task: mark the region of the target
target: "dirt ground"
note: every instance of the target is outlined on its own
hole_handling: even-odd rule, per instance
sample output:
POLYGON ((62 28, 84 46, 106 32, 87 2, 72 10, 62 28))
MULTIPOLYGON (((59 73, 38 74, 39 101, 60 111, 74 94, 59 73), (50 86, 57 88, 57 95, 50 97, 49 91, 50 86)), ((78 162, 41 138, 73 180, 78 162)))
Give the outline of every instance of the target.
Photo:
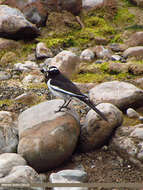
MULTIPOLYGON (((100 149, 93 152, 87 153, 81 153, 75 152, 73 155, 64 165, 59 168, 55 170, 49 171, 47 174, 47 180, 48 178, 50 173, 59 171, 63 169, 67 169, 84 168, 88 175, 88 183, 142 183, 143 181, 143 171, 142 171, 138 168, 126 160, 122 159, 116 152, 112 151, 110 147, 106 146, 104 146, 104 147, 100 149)), ((99 187, 97 188, 88 188, 91 190, 104 190, 108 189, 117 190, 128 190, 132 189, 135 190, 139 188, 107 188, 99 187)))

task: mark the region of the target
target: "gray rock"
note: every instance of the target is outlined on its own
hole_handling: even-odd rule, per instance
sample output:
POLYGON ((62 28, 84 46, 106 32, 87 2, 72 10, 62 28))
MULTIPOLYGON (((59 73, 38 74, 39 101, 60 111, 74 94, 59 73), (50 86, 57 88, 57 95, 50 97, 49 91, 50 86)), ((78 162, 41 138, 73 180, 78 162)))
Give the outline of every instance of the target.
POLYGON ((132 126, 128 127, 122 126, 117 129, 115 134, 114 137, 113 137, 110 145, 112 149, 113 150, 117 151, 123 158, 127 159, 133 163, 140 168, 143 169, 143 141, 142 143, 143 135, 143 124, 138 124, 140 125, 132 126))
POLYGON ((36 37, 38 34, 39 33, 37 28, 31 23, 29 21, 25 19, 24 15, 17 9, 16 8, 12 8, 6 5, 0 5, 0 36, 2 37, 15 38, 13 39, 31 38, 36 37))
POLYGON ((44 63, 47 65, 51 66, 55 66, 62 72, 67 76, 70 78, 71 76, 77 72, 77 68, 76 70, 77 64, 79 64, 79 58, 76 54, 69 51, 64 50, 64 51, 61 52, 54 57, 55 58, 50 59, 50 62, 48 57, 48 64, 46 59, 44 63))
POLYGON ((14 69, 20 71, 28 71, 35 68, 36 69, 38 69, 38 66, 35 62, 31 61, 26 61, 23 63, 17 63, 14 65, 14 69))
POLYGON ((19 154, 13 153, 4 153, 0 155, 0 177, 3 177, 7 175, 11 170, 14 166, 19 166, 26 165, 26 162, 23 157, 22 158, 19 154))
POLYGON ((128 117, 133 118, 139 118, 139 113, 138 113, 132 108, 128 108, 126 112, 128 117))
POLYGON ((95 53, 96 57, 100 59, 109 58, 111 57, 111 50, 108 49, 101 45, 100 46, 96 46, 92 48, 92 51, 95 53))
POLYGON ((119 108, 121 109, 125 109, 132 106, 132 107, 137 106, 141 106, 143 102, 143 91, 132 84, 131 83, 116 81, 112 81, 110 82, 105 82, 98 85, 93 88, 89 91, 89 96, 92 101, 96 104, 103 102, 108 102, 113 104, 119 108))
POLYGON ((139 119, 141 122, 142 124, 143 122, 143 116, 140 116, 139 119))
MULTIPOLYGON (((52 183, 81 183, 79 181, 71 180, 69 180, 61 176, 60 174, 56 173, 52 173, 49 178, 49 181, 52 183)), ((55 187, 51 189, 55 190, 88 190, 88 188, 84 187, 55 187)))
POLYGON ((106 117, 108 120, 108 122, 107 122, 103 120, 92 110, 89 111, 87 115, 85 120, 85 124, 82 126, 81 130, 79 143, 80 145, 80 149, 85 152, 88 151, 94 150, 96 148, 100 147, 105 144, 106 140, 110 137, 114 129, 122 124, 123 118, 122 112, 116 107, 114 105, 107 103, 102 103, 104 104, 99 104, 97 107, 106 117))
POLYGON ((11 78, 11 77, 10 73, 4 71, 0 71, 0 80, 7 80, 11 78))
POLYGON ((123 52, 123 56, 126 57, 138 56, 142 56, 143 52, 143 46, 136 46, 134 47, 130 47, 123 52))
POLYGON ((53 55, 52 51, 48 48, 45 46, 47 45, 41 42, 37 44, 36 49, 36 55, 37 59, 48 58, 54 57, 53 56, 53 55))
POLYGON ((71 180, 79 181, 85 183, 83 182, 87 182, 87 173, 84 171, 75 169, 71 170, 72 169, 66 169, 68 170, 63 170, 56 173, 59 175, 60 175, 70 181, 71 180))
POLYGON ((12 152, 16 152, 18 143, 18 139, 17 130, 14 122, 12 118, 12 114, 9 112, 4 111, 0 111, 0 153, 4 153, 8 152, 8 153, 12 152))
POLYGON ((111 60, 115 61, 119 61, 123 58, 121 56, 114 54, 116 55, 112 55, 111 57, 111 60))
POLYGON ((88 49, 84 49, 86 50, 82 51, 81 56, 80 54, 80 59, 83 61, 92 61, 95 57, 95 55, 92 50, 88 49))
POLYGON ((82 0, 82 7, 85 8, 90 8, 97 7, 105 2, 103 1, 105 0, 82 0))
MULTIPOLYGON (((14 166, 7 175, 1 178, 0 179, 0 183, 5 184, 11 183, 17 185, 15 184, 26 184, 24 185, 40 183, 42 184, 42 181, 40 177, 36 171, 32 168, 30 166, 24 165, 20 165, 18 166, 14 166)), ((41 188, 39 187, 29 187, 28 189, 40 190, 44 190, 41 186, 41 188)), ((10 189, 14 190, 18 189, 25 189, 24 187, 22 188, 22 185, 20 186, 18 187, 20 188, 14 187, 11 186, 10 189)), ((9 188, 7 187, 5 187, 0 188, 2 190, 8 190, 9 188)))
POLYGON ((38 171, 46 171, 49 169, 56 167, 62 163, 71 156, 76 146, 79 135, 80 128, 79 127, 79 121, 76 114, 73 110, 69 110, 65 112, 61 112, 55 113, 63 103, 63 100, 53 100, 41 103, 28 109, 21 113, 18 120, 19 134, 20 141, 18 147, 18 153, 22 155, 26 159, 30 165, 38 171))

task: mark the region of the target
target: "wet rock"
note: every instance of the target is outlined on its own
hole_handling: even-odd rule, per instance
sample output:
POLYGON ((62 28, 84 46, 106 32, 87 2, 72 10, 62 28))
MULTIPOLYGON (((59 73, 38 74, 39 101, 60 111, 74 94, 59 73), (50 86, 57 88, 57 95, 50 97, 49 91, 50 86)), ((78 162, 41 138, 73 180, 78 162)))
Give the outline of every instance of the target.
POLYGON ((45 65, 54 66, 55 66, 63 73, 70 78, 73 74, 77 72, 76 69, 76 67, 79 62, 79 58, 76 54, 69 51, 64 50, 64 51, 61 52, 53 58, 51 59, 45 60, 45 65))
POLYGON ((7 80, 11 78, 11 76, 8 72, 2 71, 0 71, 0 80, 7 80))
POLYGON ((88 113, 85 120, 85 124, 82 126, 80 136, 80 140, 79 142, 81 150, 85 152, 88 151, 94 150, 96 148, 100 147, 106 143, 107 139, 109 139, 114 129, 122 124, 123 118, 122 112, 116 107, 113 105, 108 103, 104 103, 97 106, 96 106, 106 117, 108 120, 108 122, 107 122, 100 118, 98 114, 95 111, 91 110, 88 113))
POLYGON ((53 55, 50 49, 46 47, 46 44, 45 44, 41 42, 37 44, 36 49, 36 55, 37 59, 48 58, 49 57, 53 57, 53 55))
POLYGON ((46 171, 49 169, 57 167, 71 156, 75 148, 78 139, 79 133, 79 122, 77 116, 75 112, 71 110, 64 112, 59 112, 55 113, 63 103, 63 100, 57 100, 53 100, 41 103, 26 110, 20 114, 19 119, 18 128, 19 126, 19 133, 20 141, 18 147, 18 151, 27 161, 30 165, 38 171, 46 171))
POLYGON ((8 153, 12 152, 16 152, 18 143, 18 138, 17 133, 18 133, 16 128, 15 123, 12 118, 12 114, 10 112, 4 111, 0 111, 0 153, 4 153, 8 152, 8 153))
POLYGON ((109 82, 105 82, 98 85, 93 88, 89 91, 89 96, 92 101, 96 104, 103 102, 108 102, 113 104, 119 108, 121 109, 125 109, 131 107, 131 106, 134 107, 140 106, 142 105, 143 97, 143 90, 140 89, 130 83, 117 81, 113 81, 109 82))
POLYGON ((126 114, 127 112, 127 116, 131 118, 139 118, 139 114, 133 109, 132 108, 128 108, 126 114))
POLYGON ((18 9, 12 8, 6 5, 0 5, 0 36, 3 37, 11 38, 15 39, 30 38, 36 37, 38 34, 38 29, 32 24, 27 20, 26 20, 24 16, 18 9))
POLYGON ((126 57, 140 56, 142 56, 143 52, 143 46, 136 46, 134 47, 130 47, 123 52, 123 56, 126 57))
POLYGON ((26 162, 23 157, 22 158, 19 154, 13 153, 2 153, 4 154, 0 154, 0 178, 5 176, 10 172, 13 167, 18 166, 26 165, 26 162))
POLYGON ((92 61, 94 59, 95 55, 96 54, 92 53, 94 52, 89 49, 85 49, 84 52, 83 50, 80 56, 80 59, 83 61, 92 61))

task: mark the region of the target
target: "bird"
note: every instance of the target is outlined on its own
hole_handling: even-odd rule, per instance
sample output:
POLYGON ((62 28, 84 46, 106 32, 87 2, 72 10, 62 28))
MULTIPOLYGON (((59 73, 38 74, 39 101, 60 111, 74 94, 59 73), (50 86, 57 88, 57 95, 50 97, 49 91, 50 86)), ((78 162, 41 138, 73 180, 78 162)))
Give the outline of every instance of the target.
POLYGON ((76 85, 61 72, 60 71, 56 66, 49 66, 48 69, 43 67, 39 70, 44 74, 45 80, 45 81, 49 89, 53 95, 59 97, 63 99, 64 101, 63 105, 58 108, 60 109, 55 112, 59 112, 62 111, 63 108, 67 108, 68 110, 68 106, 72 99, 73 98, 74 98, 78 99, 86 104, 92 109, 104 120, 108 122, 108 121, 104 114, 96 108, 96 107, 92 102, 87 95, 83 94, 76 85))

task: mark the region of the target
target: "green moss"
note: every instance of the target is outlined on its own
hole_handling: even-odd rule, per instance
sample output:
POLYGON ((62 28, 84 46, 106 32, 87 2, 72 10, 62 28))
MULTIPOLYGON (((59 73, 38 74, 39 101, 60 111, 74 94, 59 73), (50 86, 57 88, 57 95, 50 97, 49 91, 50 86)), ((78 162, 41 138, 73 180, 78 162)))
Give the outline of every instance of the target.
POLYGON ((111 38, 111 43, 123 43, 122 33, 121 35, 121 33, 117 33, 113 38, 112 40, 111 38))
POLYGON ((34 89, 37 88, 35 89, 47 88, 47 87, 46 83, 33 83, 29 84, 25 87, 28 89, 34 89))
POLYGON ((115 17, 114 18, 114 22, 116 25, 122 27, 120 26, 124 26, 134 23, 134 21, 135 15, 131 14, 128 9, 127 7, 122 7, 124 8, 119 8, 115 17))
POLYGON ((5 105, 9 106, 13 104, 13 100, 7 99, 3 99, 5 100, 0 100, 0 107, 4 105, 5 105))

